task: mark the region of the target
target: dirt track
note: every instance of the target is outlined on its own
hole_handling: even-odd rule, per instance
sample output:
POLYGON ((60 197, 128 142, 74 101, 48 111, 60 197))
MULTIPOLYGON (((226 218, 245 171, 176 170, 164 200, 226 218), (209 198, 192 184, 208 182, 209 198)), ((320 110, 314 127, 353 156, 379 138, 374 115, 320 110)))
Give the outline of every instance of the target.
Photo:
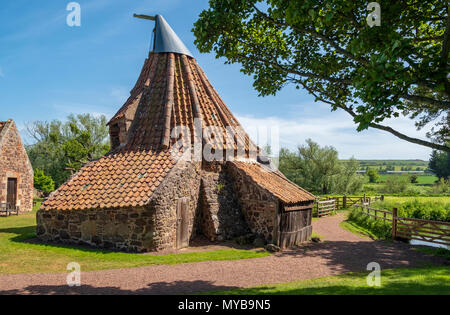
POLYGON ((339 274, 354 271, 365 271, 368 263, 377 262, 384 268, 421 266, 426 263, 445 264, 446 260, 420 253, 412 250, 410 245, 399 243, 391 243, 361 238, 340 228, 339 224, 343 219, 343 214, 321 219, 313 223, 314 231, 325 237, 326 243, 304 245, 297 250, 280 253, 270 257, 233 261, 200 262, 171 266, 153 266, 128 269, 97 271, 82 273, 82 287, 71 288, 66 285, 66 274, 0 275, 0 294, 180 294, 254 286, 258 285, 302 280, 339 274))

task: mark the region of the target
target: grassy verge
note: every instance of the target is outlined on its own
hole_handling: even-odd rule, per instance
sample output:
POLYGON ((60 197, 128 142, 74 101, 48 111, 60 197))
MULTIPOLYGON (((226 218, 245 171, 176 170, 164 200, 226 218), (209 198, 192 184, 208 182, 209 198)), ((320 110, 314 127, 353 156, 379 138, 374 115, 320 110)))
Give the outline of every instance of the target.
MULTIPOLYGON (((348 223, 352 225, 356 230, 356 228, 361 231, 365 231, 366 234, 378 239, 391 239, 392 231, 392 226, 389 222, 381 220, 377 220, 365 214, 358 208, 353 208, 348 215, 348 223)), ((349 227, 348 225, 345 227, 349 227)))
POLYGON ((407 269, 394 269, 381 271, 381 287, 368 287, 366 280, 368 273, 353 273, 336 276, 303 281, 261 286, 252 288, 242 289, 237 289, 226 291, 208 292, 207 295, 214 295, 218 294, 223 295, 319 295, 317 294, 328 295, 336 294, 343 295, 398 295, 403 294, 414 295, 425 295, 429 294, 450 295, 450 267, 446 266, 434 267, 407 269))
POLYGON ((66 272, 67 263, 74 262, 79 263, 83 271, 138 267, 142 266, 168 264, 177 264, 202 261, 235 260, 269 256, 270 254, 264 251, 231 249, 162 255, 120 253, 93 249, 59 245, 47 245, 27 242, 35 237, 35 210, 32 213, 0 219, 0 274, 37 273, 49 273, 66 272))
POLYGON ((378 237, 368 229, 365 228, 358 225, 354 222, 348 221, 348 220, 340 223, 340 227, 344 228, 343 229, 362 237, 367 238, 374 239, 378 239, 378 237))
POLYGON ((450 260, 450 251, 449 249, 441 248, 423 247, 419 248, 415 248, 417 251, 425 253, 429 255, 443 257, 447 259, 448 260, 450 260))

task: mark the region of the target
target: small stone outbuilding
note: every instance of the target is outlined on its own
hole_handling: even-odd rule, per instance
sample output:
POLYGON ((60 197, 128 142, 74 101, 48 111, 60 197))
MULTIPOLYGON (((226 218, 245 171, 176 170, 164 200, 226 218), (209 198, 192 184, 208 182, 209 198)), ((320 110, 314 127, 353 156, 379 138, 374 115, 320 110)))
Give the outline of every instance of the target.
POLYGON ((291 182, 273 166, 254 144, 215 90, 194 58, 163 18, 159 14, 156 18, 155 42, 154 49, 146 60, 138 80, 129 98, 109 123, 112 150, 105 156, 86 165, 47 199, 37 214, 37 235, 41 240, 78 244, 89 244, 97 247, 136 252, 156 251, 186 247, 195 236, 203 235, 212 240, 226 240, 252 233, 282 247, 288 247, 308 240, 312 231, 311 221, 314 196, 291 182), (201 154, 205 150, 219 158, 210 159, 201 154), (237 132, 231 137, 225 136, 227 127, 237 132), (200 158, 185 158, 191 155, 196 157, 200 151, 200 158), (231 153, 224 158, 224 151, 231 153))
POLYGON ((8 209, 18 209, 19 213, 32 211, 33 203, 33 191, 34 193, 33 183, 34 177, 33 170, 18 130, 13 120, 0 121, 0 205, 3 206, 6 204, 8 209))

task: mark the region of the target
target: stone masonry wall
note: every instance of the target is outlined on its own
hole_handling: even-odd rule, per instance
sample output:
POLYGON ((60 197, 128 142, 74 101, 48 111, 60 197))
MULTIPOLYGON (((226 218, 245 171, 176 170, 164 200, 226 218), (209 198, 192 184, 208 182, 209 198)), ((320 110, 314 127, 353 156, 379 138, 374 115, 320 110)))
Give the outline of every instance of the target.
POLYGON ((39 210, 37 213, 37 237, 44 242, 55 242, 79 245, 88 245, 108 249, 125 251, 130 252, 145 252, 154 250, 155 246, 153 240, 155 228, 155 221, 154 210, 147 207, 140 208, 130 208, 103 210, 86 210, 58 211, 60 210, 49 211, 39 210))
POLYGON ((238 236, 248 234, 250 230, 247 224, 233 186, 226 172, 222 169, 221 164, 217 164, 213 171, 207 168, 203 170, 200 197, 200 205, 197 220, 197 224, 202 233, 211 241, 232 239, 238 236))
POLYGON ((156 221, 155 227, 154 248, 156 250, 172 249, 176 248, 177 238, 177 204, 179 199, 184 198, 188 198, 189 220, 189 239, 196 235, 194 226, 196 210, 197 210, 200 187, 201 167, 200 163, 183 162, 181 161, 172 170, 157 189, 153 195, 151 201, 151 207, 155 209, 156 221))
POLYGON ((263 235, 267 242, 272 242, 276 240, 276 235, 278 232, 278 226, 277 217, 279 200, 268 191, 258 185, 247 175, 231 163, 226 163, 226 169, 228 174, 233 183, 234 188, 236 192, 244 214, 252 233, 263 235))
POLYGON ((32 211, 33 203, 33 194, 34 190, 33 185, 33 170, 24 147, 21 140, 20 135, 13 121, 11 125, 4 128, 0 136, 0 203, 7 201, 7 186, 8 178, 17 178, 17 204, 20 208, 20 212, 28 212, 32 211))

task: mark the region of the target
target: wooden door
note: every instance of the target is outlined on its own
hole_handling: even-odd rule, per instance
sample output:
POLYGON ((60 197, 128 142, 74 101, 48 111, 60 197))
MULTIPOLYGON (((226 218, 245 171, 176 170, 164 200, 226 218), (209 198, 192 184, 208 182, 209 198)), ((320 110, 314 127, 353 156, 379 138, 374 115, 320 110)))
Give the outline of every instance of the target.
POLYGON ((188 247, 189 245, 189 219, 188 198, 182 198, 178 200, 177 207, 177 249, 188 247))
POLYGON ((10 207, 15 209, 16 205, 17 197, 17 179, 15 178, 8 178, 7 191, 7 203, 8 203, 10 207))

